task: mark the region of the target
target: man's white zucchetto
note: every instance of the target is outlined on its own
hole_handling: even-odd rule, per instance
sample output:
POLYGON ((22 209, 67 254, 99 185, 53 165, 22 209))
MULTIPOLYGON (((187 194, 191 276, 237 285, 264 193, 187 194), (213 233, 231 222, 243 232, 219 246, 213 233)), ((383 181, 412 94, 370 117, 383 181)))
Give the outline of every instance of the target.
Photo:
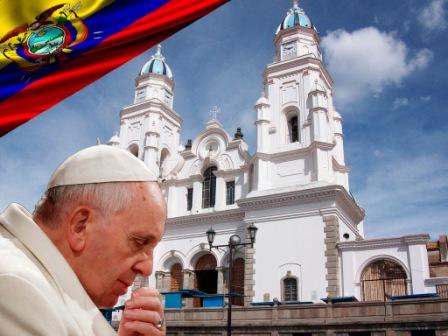
POLYGON ((58 186, 99 183, 114 182, 132 182, 157 181, 157 174, 151 171, 143 162, 126 150, 106 145, 96 145, 81 150, 66 159, 55 171, 52 175, 47 185, 48 189, 58 186))

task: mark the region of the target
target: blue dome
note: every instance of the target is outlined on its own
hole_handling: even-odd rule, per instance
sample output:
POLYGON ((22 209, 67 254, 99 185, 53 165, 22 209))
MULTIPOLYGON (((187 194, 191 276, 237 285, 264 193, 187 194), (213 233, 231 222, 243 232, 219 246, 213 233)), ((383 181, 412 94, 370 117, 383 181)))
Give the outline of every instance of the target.
POLYGON ((150 60, 144 65, 140 73, 140 75, 148 74, 151 73, 160 75, 164 75, 171 79, 173 79, 172 71, 168 65, 165 61, 165 59, 161 52, 161 45, 159 45, 158 44, 156 53, 152 56, 150 60))
POLYGON ((282 30, 297 26, 303 27, 304 28, 308 28, 316 30, 316 29, 309 18, 305 13, 302 8, 298 7, 298 0, 294 0, 293 4, 293 8, 289 9, 286 16, 282 22, 277 28, 276 33, 277 34, 282 30))

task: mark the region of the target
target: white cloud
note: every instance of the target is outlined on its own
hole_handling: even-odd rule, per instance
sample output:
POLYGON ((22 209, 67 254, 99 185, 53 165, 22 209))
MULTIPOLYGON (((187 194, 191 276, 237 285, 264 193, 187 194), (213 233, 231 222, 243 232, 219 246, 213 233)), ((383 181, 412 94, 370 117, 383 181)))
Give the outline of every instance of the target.
POLYGON ((351 32, 340 30, 329 32, 322 40, 321 44, 324 50, 329 69, 335 81, 335 95, 337 103, 343 106, 361 99, 367 95, 378 95, 387 85, 399 85, 401 81, 415 71, 425 68, 432 58, 432 52, 427 49, 423 49, 412 55, 404 42, 400 40, 392 33, 384 33, 373 27, 369 27, 351 32))
POLYGON ((430 101, 432 97, 428 95, 429 96, 421 96, 420 99, 421 101, 426 102, 430 101))
POLYGON ((411 71, 425 69, 423 68, 427 67, 433 56, 433 52, 428 49, 422 49, 417 52, 415 56, 409 62, 408 67, 407 65, 408 73, 410 73, 411 71))
POLYGON ((428 30, 433 31, 444 31, 447 27, 447 21, 445 15, 445 11, 444 6, 447 0, 433 0, 428 6, 423 9, 421 13, 418 17, 418 20, 422 26, 428 30))
POLYGON ((393 103, 392 110, 395 110, 399 108, 407 106, 409 103, 409 102, 408 98, 396 98, 393 103))

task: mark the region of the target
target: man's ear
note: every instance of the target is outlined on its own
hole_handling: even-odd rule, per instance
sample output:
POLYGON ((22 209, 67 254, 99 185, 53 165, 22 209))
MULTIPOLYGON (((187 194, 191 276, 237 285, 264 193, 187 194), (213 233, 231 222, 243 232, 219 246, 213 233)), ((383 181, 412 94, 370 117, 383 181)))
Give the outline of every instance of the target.
POLYGON ((85 247, 87 236, 87 226, 89 222, 91 222, 93 214, 93 210, 87 207, 76 207, 71 213, 69 219, 68 239, 70 247, 73 252, 77 253, 81 252, 85 247))

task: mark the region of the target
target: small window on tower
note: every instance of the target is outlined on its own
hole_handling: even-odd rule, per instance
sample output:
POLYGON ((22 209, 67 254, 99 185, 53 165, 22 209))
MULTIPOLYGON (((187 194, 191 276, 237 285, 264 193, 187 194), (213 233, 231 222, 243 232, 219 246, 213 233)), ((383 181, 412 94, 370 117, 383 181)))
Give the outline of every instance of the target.
POLYGON ((132 144, 128 149, 134 156, 138 157, 139 155, 139 148, 137 144, 132 144))
POLYGON ((171 94, 167 91, 165 91, 165 95, 164 99, 166 104, 170 104, 171 102, 171 98, 172 98, 171 94))
POLYGON ((299 140, 299 134, 298 121, 298 117, 299 116, 295 115, 290 118, 289 119, 288 123, 289 139, 291 143, 298 142, 299 140))
POLYGON ((226 182, 226 204, 229 205, 234 204, 235 202, 235 182, 233 181, 229 181, 231 182, 226 182))
POLYGON ((188 188, 187 191, 187 211, 190 211, 192 209, 193 195, 193 188, 188 188))
POLYGON ((283 280, 284 292, 284 301, 297 301, 298 299, 298 294, 297 296, 298 291, 297 280, 295 277, 288 277, 283 280))
POLYGON ((214 173, 217 169, 217 167, 216 166, 212 166, 207 169, 203 174, 204 178, 202 185, 202 207, 205 208, 215 207, 216 185, 216 177, 214 173))

